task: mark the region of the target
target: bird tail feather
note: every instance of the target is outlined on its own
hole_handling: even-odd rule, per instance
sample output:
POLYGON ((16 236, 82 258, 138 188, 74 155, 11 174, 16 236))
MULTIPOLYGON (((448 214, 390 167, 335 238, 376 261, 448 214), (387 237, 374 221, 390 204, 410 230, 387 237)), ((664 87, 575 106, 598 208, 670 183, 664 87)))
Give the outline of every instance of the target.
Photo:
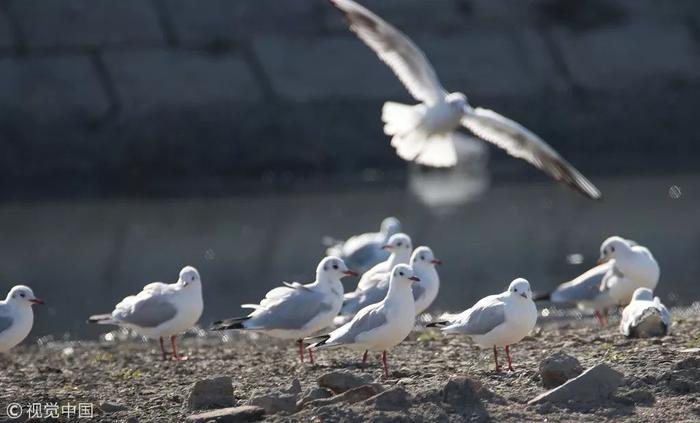
POLYGON ((112 315, 110 314, 102 314, 100 315, 94 315, 89 317, 87 321, 87 323, 96 324, 116 324, 116 322, 112 319, 112 315))
POLYGON ((210 326, 208 330, 213 331, 219 331, 233 329, 245 329, 244 322, 251 318, 249 317, 235 317, 237 318, 232 318, 213 322, 211 326, 210 326))
POLYGON ((447 321, 435 321, 437 322, 432 322, 427 324, 426 327, 430 327, 441 328, 446 326, 450 323, 447 321))
POLYGON ((325 335, 321 335, 313 337, 306 338, 302 339, 305 344, 311 344, 306 347, 308 349, 316 349, 324 346, 326 342, 330 337, 330 335, 326 334, 325 335))

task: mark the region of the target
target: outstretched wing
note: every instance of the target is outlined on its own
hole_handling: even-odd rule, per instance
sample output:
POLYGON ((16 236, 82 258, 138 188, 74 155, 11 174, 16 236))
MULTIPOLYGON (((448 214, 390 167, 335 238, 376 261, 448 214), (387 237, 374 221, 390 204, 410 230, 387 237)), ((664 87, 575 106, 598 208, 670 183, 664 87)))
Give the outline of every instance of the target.
POLYGON ((479 108, 465 110, 465 115, 462 120, 462 124, 477 136, 505 150, 511 155, 525 160, 542 170, 554 179, 563 183, 592 199, 601 199, 601 193, 594 185, 569 163, 564 159, 550 146, 535 134, 516 122, 509 119, 491 110, 479 108))
POLYGON ((376 53, 394 72, 414 98, 427 104, 433 104, 444 97, 445 91, 441 85, 435 71, 421 50, 403 33, 364 7, 351 0, 330 0, 336 7, 345 13, 350 25, 350 29, 376 53))

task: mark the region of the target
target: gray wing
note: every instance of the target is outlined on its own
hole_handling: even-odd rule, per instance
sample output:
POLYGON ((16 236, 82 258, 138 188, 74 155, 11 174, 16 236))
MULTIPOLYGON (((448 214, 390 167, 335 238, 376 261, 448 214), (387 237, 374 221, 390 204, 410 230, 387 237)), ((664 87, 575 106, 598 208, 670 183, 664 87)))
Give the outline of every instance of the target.
POLYGON ((368 309, 364 309, 362 313, 357 315, 352 321, 346 324, 346 326, 339 328, 338 331, 344 330, 331 343, 332 345, 354 343, 359 335, 369 332, 387 323, 387 319, 378 304, 373 307, 370 306, 368 309))
POLYGON ((601 293, 601 289, 604 285, 604 279, 611 268, 609 263, 605 263, 591 269, 569 282, 560 285, 551 295, 552 302, 567 302, 574 303, 580 301, 591 301, 596 299, 601 293))
POLYGON ((131 310, 118 312, 116 318, 118 321, 145 328, 156 327, 174 318, 178 311, 173 304, 167 301, 167 299, 160 296, 153 296, 137 302, 131 310))
POLYGON ((10 316, 4 316, 0 315, 0 333, 8 329, 12 326, 13 320, 10 316))
POLYGON ((303 287, 296 289, 287 296, 277 301, 258 309, 251 315, 251 319, 245 322, 245 327, 249 329, 267 330, 278 329, 286 330, 291 329, 300 329, 302 328, 321 313, 331 310, 331 304, 325 303, 324 298, 322 294, 303 287))
POLYGON ((425 289, 423 285, 419 282, 420 283, 416 283, 412 284, 412 289, 413 293, 414 301, 416 301, 424 295, 425 291, 425 289))
POLYGON ((438 100, 443 98, 446 93, 439 81, 435 71, 423 53, 407 36, 372 12, 351 0, 331 0, 337 8, 344 12, 350 24, 350 29, 377 54, 379 58, 387 64, 401 81, 413 97, 420 101, 433 104, 438 100))
POLYGON ((470 335, 482 335, 488 333, 496 327, 505 322, 505 304, 499 300, 495 302, 489 302, 482 305, 476 304, 463 318, 444 329, 448 331, 463 333, 470 335))
POLYGON ((356 295, 346 298, 340 311, 340 315, 346 316, 355 314, 366 306, 380 302, 386 297, 389 287, 388 282, 386 283, 382 282, 371 287, 366 290, 360 291, 356 295))
POLYGON ((356 270, 362 268, 368 268, 388 258, 389 254, 386 250, 381 249, 381 243, 377 242, 368 243, 352 252, 345 257, 345 261, 349 268, 356 270))
POLYGON ((503 149, 511 156, 525 160, 545 172, 552 178, 565 184, 588 197, 594 199, 601 199, 601 193, 594 185, 575 168, 558 154, 555 150, 539 137, 518 123, 490 110, 481 108, 467 109, 461 123, 477 136, 503 149))

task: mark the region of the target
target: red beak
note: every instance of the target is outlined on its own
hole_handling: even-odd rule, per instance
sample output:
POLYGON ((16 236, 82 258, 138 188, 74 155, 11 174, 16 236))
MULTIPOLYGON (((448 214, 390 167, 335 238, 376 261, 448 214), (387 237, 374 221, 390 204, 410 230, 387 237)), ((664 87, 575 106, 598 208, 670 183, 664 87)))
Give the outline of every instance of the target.
POLYGON ((347 270, 343 272, 344 275, 351 276, 358 276, 360 275, 356 272, 351 270, 347 270))
POLYGON ((35 298, 30 300, 29 299, 30 303, 38 305, 43 305, 44 303, 44 301, 38 298, 35 298))
POLYGON ((420 280, 419 278, 415 276, 412 276, 407 279, 414 281, 415 282, 421 281, 420 280))
POLYGON ((599 265, 604 263, 608 261, 610 259, 603 257, 602 257, 597 260, 596 265, 599 265))
POLYGON ((441 265, 444 263, 441 260, 437 259, 433 259, 432 261, 431 259, 431 263, 437 265, 441 265))
POLYGON ((392 248, 391 246, 387 244, 388 245, 383 245, 381 248, 385 250, 387 250, 392 248))

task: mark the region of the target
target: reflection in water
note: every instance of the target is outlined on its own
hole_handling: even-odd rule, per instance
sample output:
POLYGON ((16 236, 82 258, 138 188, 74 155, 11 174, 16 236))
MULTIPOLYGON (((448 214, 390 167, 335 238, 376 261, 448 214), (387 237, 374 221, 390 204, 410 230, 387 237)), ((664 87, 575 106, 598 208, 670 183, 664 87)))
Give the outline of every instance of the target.
POLYGON ((477 200, 487 189, 489 184, 487 167, 488 161, 488 150, 483 142, 472 137, 462 136, 463 142, 455 143, 458 160, 458 164, 451 168, 432 168, 414 164, 410 164, 409 181, 409 187, 412 193, 424 204, 437 214, 449 212, 469 202, 477 200))
MULTIPOLYGON (((607 196, 603 202, 592 202, 541 176, 536 182, 496 183, 486 192, 461 205, 451 204, 452 213, 436 213, 399 185, 342 192, 330 190, 289 194, 241 195, 224 198, 82 200, 67 202, 0 203, 0 289, 2 297, 13 284, 25 283, 48 303, 36 311, 35 327, 28 341, 50 334, 57 340, 65 336, 95 339, 109 329, 85 325, 86 316, 111 310, 116 302, 153 281, 173 282, 184 265, 196 266, 202 276, 205 309, 201 322, 205 328, 214 319, 242 314, 239 304, 257 301, 283 281, 313 281, 315 268, 325 249, 320 240, 327 234, 343 237, 373 229, 386 215, 395 215, 417 245, 429 245, 441 259, 441 289, 434 306, 439 310, 463 310, 485 295, 501 291, 518 275, 528 279, 536 291, 545 291, 582 273, 595 262, 601 241, 613 233, 633 239, 651 248, 662 269, 657 293, 667 305, 689 304, 700 297, 700 226, 698 220, 700 174, 644 177, 619 177, 596 180, 607 196), (681 187, 682 196, 668 195, 671 186, 681 187)), ((459 185, 465 175, 457 172, 446 180, 459 185)), ((345 290, 354 290, 357 280, 344 282, 345 290)), ((429 178, 415 181, 424 187, 436 180, 429 178)))

